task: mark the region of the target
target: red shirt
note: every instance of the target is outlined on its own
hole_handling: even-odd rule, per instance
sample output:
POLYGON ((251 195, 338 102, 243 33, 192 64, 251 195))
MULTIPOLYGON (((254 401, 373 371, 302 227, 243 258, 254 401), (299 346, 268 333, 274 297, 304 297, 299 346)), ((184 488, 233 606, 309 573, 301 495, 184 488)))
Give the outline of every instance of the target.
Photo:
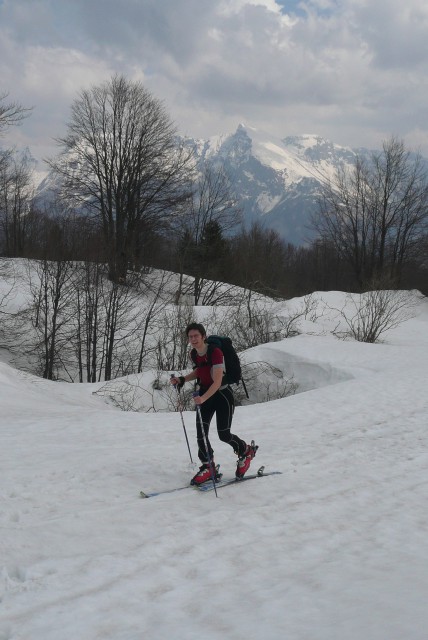
POLYGON ((210 359, 213 367, 207 366, 208 361, 208 354, 201 356, 196 352, 196 367, 197 375, 200 381, 201 386, 206 389, 213 383, 213 369, 220 367, 224 370, 224 360, 222 351, 218 347, 214 347, 211 352, 210 359))

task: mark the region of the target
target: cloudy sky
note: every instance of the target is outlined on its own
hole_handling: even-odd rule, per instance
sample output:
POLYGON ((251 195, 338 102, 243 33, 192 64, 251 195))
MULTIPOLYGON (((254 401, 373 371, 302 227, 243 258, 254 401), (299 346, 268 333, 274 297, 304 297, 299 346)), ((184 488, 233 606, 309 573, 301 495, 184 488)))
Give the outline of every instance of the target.
POLYGON ((422 0, 0 0, 0 93, 7 91, 10 99, 35 108, 30 118, 19 128, 10 132, 7 139, 19 146, 28 146, 37 159, 57 153, 52 138, 64 134, 71 104, 81 89, 103 82, 117 72, 141 81, 157 97, 162 99, 179 133, 201 138, 232 131, 242 122, 281 137, 303 133, 316 133, 344 145, 376 148, 393 133, 428 157, 428 2, 422 0))

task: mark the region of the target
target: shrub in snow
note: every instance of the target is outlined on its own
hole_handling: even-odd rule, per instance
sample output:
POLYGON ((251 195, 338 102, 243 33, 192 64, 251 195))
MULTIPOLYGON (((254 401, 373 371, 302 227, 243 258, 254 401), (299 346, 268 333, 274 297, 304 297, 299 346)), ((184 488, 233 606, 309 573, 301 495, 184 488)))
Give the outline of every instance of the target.
POLYGON ((360 342, 373 343, 377 342, 384 333, 396 327, 414 316, 416 301, 415 293, 408 291, 384 290, 372 290, 359 295, 350 293, 347 297, 347 303, 344 309, 340 310, 340 315, 344 322, 346 329, 333 332, 340 337, 351 337, 360 342))

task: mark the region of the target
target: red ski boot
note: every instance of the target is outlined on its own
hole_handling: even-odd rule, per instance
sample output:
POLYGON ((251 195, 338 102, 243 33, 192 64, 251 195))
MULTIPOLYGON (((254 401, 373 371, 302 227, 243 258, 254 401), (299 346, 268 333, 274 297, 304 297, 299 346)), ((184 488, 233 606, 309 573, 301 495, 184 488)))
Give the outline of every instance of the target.
POLYGON ((255 444, 254 439, 249 446, 248 444, 246 450, 243 456, 239 457, 236 470, 235 476, 237 479, 241 479, 249 469, 252 460, 255 456, 258 448, 255 444))
MULTIPOLYGON (((190 483, 192 485, 197 485, 202 484, 212 479, 209 463, 203 463, 200 468, 198 472, 192 479, 190 483)), ((213 461, 212 463, 214 472, 215 481, 217 482, 217 470, 213 461)))

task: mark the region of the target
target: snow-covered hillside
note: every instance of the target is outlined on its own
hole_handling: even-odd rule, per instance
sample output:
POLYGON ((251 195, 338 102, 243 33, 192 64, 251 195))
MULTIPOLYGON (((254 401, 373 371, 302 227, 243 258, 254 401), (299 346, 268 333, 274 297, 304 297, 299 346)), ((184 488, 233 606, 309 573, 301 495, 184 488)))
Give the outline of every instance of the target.
MULTIPOLYGON (((46 382, 0 363, 0 528, 0 640, 193 640, 200 637, 209 640, 425 640, 428 623, 428 519, 426 507, 428 495, 428 300, 419 298, 416 316, 387 334, 383 343, 372 345, 339 340, 330 333, 337 323, 325 313, 304 324, 301 336, 259 347, 259 356, 291 368, 308 391, 273 402, 236 408, 234 430, 248 440, 254 439, 260 446, 253 468, 264 465, 283 474, 256 480, 205 494, 189 489, 144 500, 139 498, 139 490, 154 491, 185 485, 195 470, 189 459, 179 413, 123 413, 93 394, 93 386, 46 382)), ((235 461, 229 447, 219 442, 213 426, 212 441, 224 475, 233 476, 235 461)), ((324 295, 329 308, 343 308, 345 296, 337 291, 324 295)), ((183 413, 195 460, 194 412, 183 413)))

